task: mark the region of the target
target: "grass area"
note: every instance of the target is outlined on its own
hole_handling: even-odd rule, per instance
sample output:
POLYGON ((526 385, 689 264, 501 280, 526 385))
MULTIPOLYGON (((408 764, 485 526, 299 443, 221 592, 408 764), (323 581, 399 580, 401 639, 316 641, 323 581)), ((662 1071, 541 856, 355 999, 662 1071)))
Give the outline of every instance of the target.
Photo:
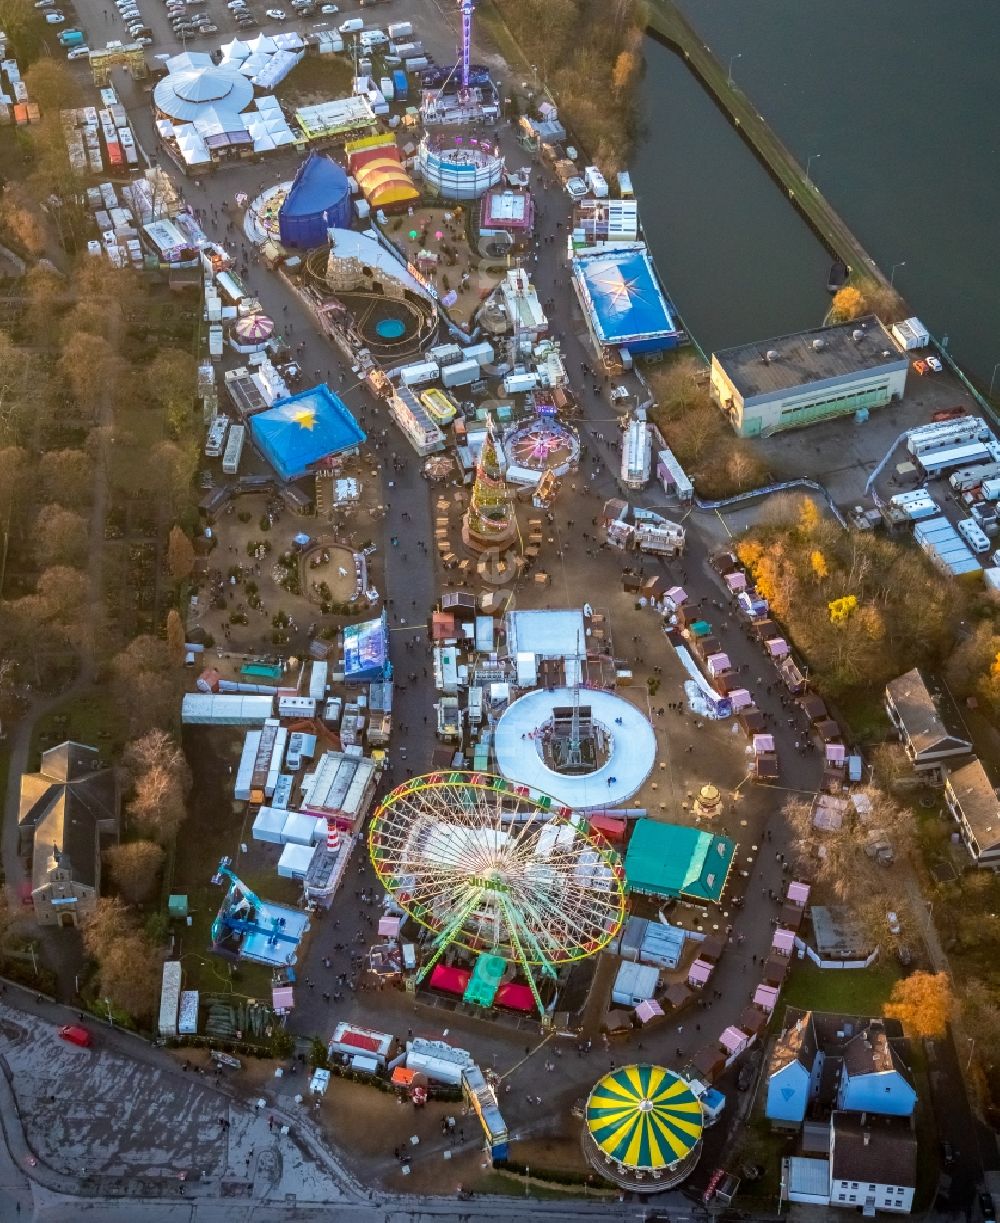
POLYGON ((109 758, 120 753, 126 739, 126 729, 121 710, 107 688, 96 688, 72 697, 39 720, 34 729, 28 761, 29 770, 37 768, 43 751, 68 739, 99 749, 104 757, 109 758))
POLYGON ((847 970, 823 970, 806 961, 796 963, 784 988, 782 996, 786 1005, 819 1011, 870 1016, 880 1016, 895 983, 903 973, 896 960, 886 958, 875 963, 869 969, 847 970))
POLYGON ((860 687, 851 690, 837 701, 837 710, 850 729, 854 738, 861 743, 878 743, 884 741, 886 733, 891 727, 886 714, 881 690, 871 687, 860 687))
POLYGON ((797 1137, 774 1132, 762 1112, 763 1091, 753 1115, 742 1129, 736 1149, 727 1164, 733 1171, 745 1164, 760 1165, 764 1170, 757 1180, 743 1179, 740 1188, 740 1202, 743 1209, 749 1208, 770 1212, 774 1207, 780 1181, 781 1161, 784 1156, 793 1154, 797 1145, 797 1137))
POLYGON ((174 850, 170 893, 187 895, 191 925, 175 923, 175 931, 184 960, 185 988, 224 991, 230 987, 237 993, 270 1000, 271 971, 264 966, 245 962, 233 968, 231 977, 226 962, 211 953, 211 928, 224 892, 210 881, 222 856, 232 857, 235 871, 262 899, 294 906, 302 893, 299 883, 279 877, 250 837, 250 825, 244 804, 233 802, 229 766, 237 763, 243 736, 199 728, 203 733, 185 743, 194 778, 188 818, 180 830, 174 850), (251 845, 248 855, 239 855, 241 842, 251 845))
POLYGON ((274 91, 280 101, 291 105, 312 103, 332 98, 341 97, 350 92, 353 76, 352 64, 348 58, 335 55, 314 56, 310 55, 301 60, 274 91))

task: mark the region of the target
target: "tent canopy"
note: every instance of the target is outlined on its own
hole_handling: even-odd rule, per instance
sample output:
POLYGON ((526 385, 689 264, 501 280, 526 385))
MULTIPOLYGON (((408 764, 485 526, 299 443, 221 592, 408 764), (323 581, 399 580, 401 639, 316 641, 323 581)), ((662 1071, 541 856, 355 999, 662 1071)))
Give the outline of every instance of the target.
POLYGON ((588 1132, 602 1154, 631 1169, 654 1171, 673 1167, 690 1155, 700 1142, 703 1128, 702 1107, 685 1080, 662 1066, 632 1065, 610 1072, 598 1081, 587 1100, 585 1115, 588 1132))

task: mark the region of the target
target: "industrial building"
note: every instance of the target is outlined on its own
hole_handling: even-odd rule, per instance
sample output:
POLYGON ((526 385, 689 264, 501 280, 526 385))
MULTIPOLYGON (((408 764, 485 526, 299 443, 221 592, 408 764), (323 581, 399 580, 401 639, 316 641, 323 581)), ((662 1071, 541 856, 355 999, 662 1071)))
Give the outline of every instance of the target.
POLYGON ((824 327, 736 347, 712 355, 710 391, 740 437, 755 437, 885 406, 903 397, 909 361, 877 317, 870 315, 852 322, 824 327))

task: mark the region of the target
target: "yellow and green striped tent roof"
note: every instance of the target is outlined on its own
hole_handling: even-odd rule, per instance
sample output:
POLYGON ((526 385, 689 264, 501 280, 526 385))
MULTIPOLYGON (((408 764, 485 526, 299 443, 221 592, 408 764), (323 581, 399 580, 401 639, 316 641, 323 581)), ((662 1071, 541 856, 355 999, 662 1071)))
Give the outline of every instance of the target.
POLYGON ((648 1065, 631 1065, 614 1070, 598 1081, 588 1098, 585 1116, 589 1132, 600 1151, 626 1167, 645 1170, 655 1170, 673 1167, 693 1150, 701 1139, 703 1128, 702 1107, 685 1080, 665 1068, 648 1065))

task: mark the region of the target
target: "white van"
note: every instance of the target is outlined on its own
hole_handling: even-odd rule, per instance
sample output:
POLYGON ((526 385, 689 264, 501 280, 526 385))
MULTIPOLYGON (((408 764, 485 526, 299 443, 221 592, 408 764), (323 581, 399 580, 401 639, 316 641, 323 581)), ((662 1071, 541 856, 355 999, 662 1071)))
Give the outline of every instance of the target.
POLYGON ((389 43, 389 39, 383 30, 376 29, 371 30, 364 30, 360 35, 360 44, 363 50, 370 51, 375 48, 389 43))
POLYGON ((360 18, 351 18, 342 23, 338 28, 340 34, 344 35, 360 33, 364 30, 364 21, 360 18))
POLYGON ((971 518, 966 518, 958 522, 957 529, 959 533, 974 553, 983 554, 990 551, 990 540, 979 525, 971 518))

